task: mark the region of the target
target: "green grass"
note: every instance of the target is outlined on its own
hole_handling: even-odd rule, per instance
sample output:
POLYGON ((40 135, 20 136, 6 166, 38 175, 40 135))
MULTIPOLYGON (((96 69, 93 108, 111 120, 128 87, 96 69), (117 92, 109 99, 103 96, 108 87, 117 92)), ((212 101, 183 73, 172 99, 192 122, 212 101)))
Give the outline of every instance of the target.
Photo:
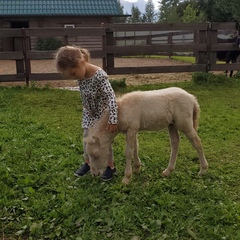
POLYGON ((178 240, 198 239, 205 240, 225 239, 230 240, 240 239, 240 143, 239 138, 240 100, 240 81, 236 79, 224 84, 205 84, 199 85, 189 82, 171 84, 136 86, 125 87, 120 91, 147 90, 176 86, 181 87, 196 95, 201 107, 201 115, 199 131, 210 167, 207 175, 203 177, 196 176, 199 168, 195 152, 182 134, 176 169, 169 178, 161 178, 161 172, 167 166, 170 151, 167 131, 139 133, 140 157, 143 163, 141 174, 133 176, 130 186, 123 186, 121 182, 125 166, 124 157, 124 135, 117 135, 114 144, 115 159, 118 175, 111 182, 103 183, 97 177, 87 176, 79 179, 74 177, 73 173, 82 162, 82 130, 80 125, 82 110, 79 93, 65 90, 28 88, 0 88, 0 217, 1 221, 0 232, 1 239, 59 239, 92 240, 96 239, 133 240, 178 240))
MULTIPOLYGON (((195 63, 195 57, 191 56, 171 56, 171 59, 184 62, 191 63, 195 63)), ((150 55, 142 56, 144 55, 139 55, 137 56, 124 56, 124 58, 156 58, 165 59, 169 59, 169 56, 155 55, 150 55)))
POLYGON ((194 64, 195 62, 195 57, 189 56, 174 56, 170 57, 174 60, 177 60, 190 63, 194 64))

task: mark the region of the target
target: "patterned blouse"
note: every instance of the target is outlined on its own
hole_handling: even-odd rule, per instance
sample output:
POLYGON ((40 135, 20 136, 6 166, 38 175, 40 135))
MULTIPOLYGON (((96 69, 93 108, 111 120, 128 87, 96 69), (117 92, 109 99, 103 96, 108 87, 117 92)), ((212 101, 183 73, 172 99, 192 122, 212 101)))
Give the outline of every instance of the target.
POLYGON ((117 115, 118 113, 118 109, 116 101, 116 97, 114 92, 108 79, 107 73, 102 69, 98 69, 94 75, 90 78, 85 78, 81 80, 78 80, 81 98, 82 98, 83 108, 82 127, 87 128, 92 127, 101 117, 105 110, 109 110, 109 117, 108 124, 118 124, 118 119, 117 115))

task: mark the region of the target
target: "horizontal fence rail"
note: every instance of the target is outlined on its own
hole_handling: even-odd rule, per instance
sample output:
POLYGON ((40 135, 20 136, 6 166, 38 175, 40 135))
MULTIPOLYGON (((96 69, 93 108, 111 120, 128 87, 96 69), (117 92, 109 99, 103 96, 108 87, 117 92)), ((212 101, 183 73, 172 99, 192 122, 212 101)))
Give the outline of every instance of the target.
POLYGON ((218 64, 216 57, 216 51, 222 51, 239 50, 235 43, 230 43, 218 42, 218 37, 220 33, 225 38, 224 31, 229 33, 236 34, 235 23, 180 23, 176 24, 107 24, 100 27, 85 27, 69 29, 63 28, 53 28, 43 29, 39 28, 17 29, 0 29, 0 42, 9 41, 13 44, 13 51, 0 50, 0 60, 15 60, 16 64, 16 74, 0 74, 0 82, 24 82, 28 85, 30 81, 53 80, 65 80, 58 72, 46 73, 33 73, 31 67, 31 61, 36 60, 53 59, 56 51, 37 51, 35 47, 38 38, 53 38, 60 39, 64 45, 73 44, 89 48, 92 58, 98 58, 102 59, 102 67, 109 75, 122 74, 137 74, 160 73, 210 71, 240 70, 240 64, 236 63, 232 64, 218 64), (189 64, 169 66, 117 67, 116 68, 114 58, 124 56, 144 56, 147 55, 166 55, 170 57, 174 55, 190 55, 195 57, 196 61, 194 64, 189 64))

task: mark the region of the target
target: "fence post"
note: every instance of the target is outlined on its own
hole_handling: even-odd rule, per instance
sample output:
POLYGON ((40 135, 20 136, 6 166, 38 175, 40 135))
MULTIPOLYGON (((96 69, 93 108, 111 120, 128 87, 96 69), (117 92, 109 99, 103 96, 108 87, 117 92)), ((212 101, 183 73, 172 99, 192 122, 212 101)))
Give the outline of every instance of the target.
MULTIPOLYGON (((193 42, 194 44, 198 44, 199 42, 199 33, 198 35, 199 31, 194 31, 193 36, 193 42)), ((199 56, 199 52, 198 51, 194 51, 193 54, 193 55, 195 58, 195 63, 198 63, 199 56)))
POLYGON ((26 36, 26 32, 24 28, 22 28, 23 40, 23 54, 24 58, 25 72, 25 78, 26 86, 30 86, 29 85, 31 70, 31 66, 30 61, 27 56, 27 53, 30 49, 29 37, 26 36))
MULTIPOLYGON (((202 52, 203 51, 199 52, 201 51, 197 52, 196 53, 196 63, 199 64, 205 64, 206 68, 205 69, 206 72, 208 72, 208 64, 207 55, 208 53, 206 51, 202 52)), ((202 43, 207 44, 207 32, 204 30, 199 30, 198 32, 194 32, 194 40, 199 42, 197 43, 201 44, 202 43)))
POLYGON ((68 37, 67 35, 64 35, 64 44, 65 46, 69 44, 68 37))
MULTIPOLYGON (((173 43, 172 38, 173 40, 173 33, 168 33, 168 35, 167 40, 168 38, 167 42, 168 44, 172 44, 173 43)), ((173 52, 168 52, 169 59, 170 58, 171 58, 173 54, 171 53, 173 52)))
MULTIPOLYGON (((14 52, 15 51, 23 51, 23 38, 21 37, 13 37, 14 52)), ((16 70, 17 74, 19 73, 23 73, 23 74, 25 73, 24 68, 24 59, 20 59, 22 60, 16 60, 16 70)))
POLYGON ((216 64, 216 60, 217 60, 216 56, 216 52, 212 52, 212 44, 216 44, 217 42, 217 38, 218 32, 217 30, 212 28, 212 23, 209 23, 208 34, 207 42, 207 46, 208 52, 207 50, 208 55, 207 53, 208 61, 208 70, 211 71, 211 66, 214 64, 216 64))
POLYGON ((113 30, 109 29, 111 28, 106 28, 106 71, 108 72, 109 67, 114 68, 114 54, 112 53, 108 53, 107 48, 109 46, 113 46, 114 44, 114 39, 113 30))
POLYGON ((146 44, 148 45, 152 45, 152 38, 151 34, 150 34, 146 36, 146 44))

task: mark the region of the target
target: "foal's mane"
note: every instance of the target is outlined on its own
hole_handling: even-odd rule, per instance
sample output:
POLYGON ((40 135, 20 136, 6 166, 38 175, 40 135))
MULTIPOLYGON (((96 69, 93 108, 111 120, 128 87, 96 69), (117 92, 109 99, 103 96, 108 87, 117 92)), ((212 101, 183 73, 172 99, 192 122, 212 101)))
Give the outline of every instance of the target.
POLYGON ((98 132, 102 132, 106 130, 107 125, 109 116, 109 110, 106 110, 102 115, 102 116, 99 120, 95 125, 94 128, 98 130, 98 132))

